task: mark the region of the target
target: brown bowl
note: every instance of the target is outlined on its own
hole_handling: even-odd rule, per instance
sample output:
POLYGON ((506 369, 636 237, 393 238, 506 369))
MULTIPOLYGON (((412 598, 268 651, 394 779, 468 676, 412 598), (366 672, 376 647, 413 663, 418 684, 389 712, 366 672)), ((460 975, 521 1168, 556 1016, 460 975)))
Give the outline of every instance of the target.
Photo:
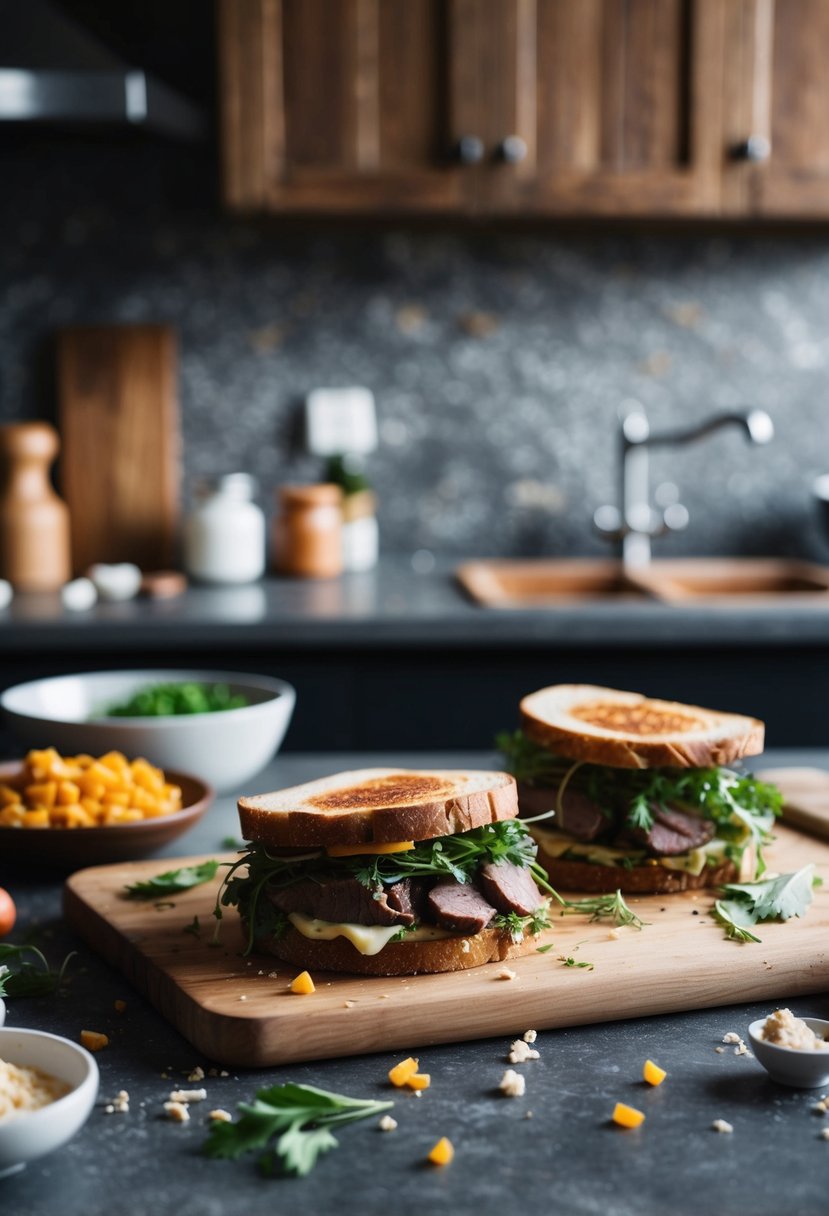
MULTIPOLYGON (((69 829, 60 827, 40 828, 0 827, 0 862, 48 867, 67 871, 98 864, 147 858, 193 827, 204 814, 215 797, 213 788, 205 782, 191 775, 166 769, 165 780, 180 787, 182 792, 182 809, 169 815, 124 824, 69 829)), ((0 783, 20 772, 22 761, 0 762, 0 783)))

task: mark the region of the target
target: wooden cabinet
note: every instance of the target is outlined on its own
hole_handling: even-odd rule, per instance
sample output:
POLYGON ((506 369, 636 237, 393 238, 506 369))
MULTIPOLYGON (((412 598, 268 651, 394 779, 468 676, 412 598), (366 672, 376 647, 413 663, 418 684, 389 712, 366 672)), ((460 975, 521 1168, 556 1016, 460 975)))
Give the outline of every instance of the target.
POLYGON ((232 208, 291 212, 442 213, 465 215, 829 216, 829 0, 573 0, 219 0, 225 197, 232 208))

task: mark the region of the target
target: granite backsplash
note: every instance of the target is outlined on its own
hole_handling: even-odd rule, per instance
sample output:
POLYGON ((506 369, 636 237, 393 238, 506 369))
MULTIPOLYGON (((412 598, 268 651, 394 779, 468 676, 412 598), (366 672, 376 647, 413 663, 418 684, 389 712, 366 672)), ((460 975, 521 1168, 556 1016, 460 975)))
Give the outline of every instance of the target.
POLYGON ((689 423, 717 410, 748 404, 767 409, 778 432, 771 446, 753 449, 736 429, 653 459, 653 478, 676 480, 692 516, 687 533, 657 542, 658 553, 794 553, 828 558, 810 503, 810 481, 829 467, 829 233, 768 232, 520 225, 493 228, 469 224, 390 225, 337 221, 244 220, 223 214, 216 200, 215 167, 209 154, 144 140, 8 137, 0 144, 2 251, 0 303, 0 418, 5 421, 54 414, 52 335, 61 326, 85 323, 169 322, 179 330, 186 501, 198 477, 243 469, 257 476, 266 506, 278 482, 314 478, 319 467, 301 451, 301 401, 314 386, 364 384, 376 393, 382 445, 368 465, 380 499, 383 546, 387 551, 447 554, 588 554, 606 551, 590 527, 593 508, 616 497, 616 411, 626 398, 643 402, 655 427, 689 423))

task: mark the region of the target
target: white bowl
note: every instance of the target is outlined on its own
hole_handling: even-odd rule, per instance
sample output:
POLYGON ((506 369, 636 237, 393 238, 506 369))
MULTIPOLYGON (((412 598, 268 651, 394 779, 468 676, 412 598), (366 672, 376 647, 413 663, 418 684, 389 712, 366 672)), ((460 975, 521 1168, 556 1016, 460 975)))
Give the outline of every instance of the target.
POLYGON ((21 1067, 35 1067, 67 1083, 72 1088, 65 1096, 36 1111, 22 1113, 0 1123, 0 1178, 22 1169, 25 1164, 58 1148, 70 1139, 85 1124, 98 1094, 99 1074, 94 1058, 84 1048, 64 1038, 39 1031, 5 1027, 0 1030, 0 1059, 21 1067))
POLYGON ((268 764, 279 747, 290 722, 296 698, 294 687, 283 681, 255 675, 214 671, 169 669, 148 669, 71 675, 36 680, 7 689, 0 697, 0 704, 13 731, 28 745, 38 747, 53 746, 64 755, 82 752, 100 755, 112 749, 121 751, 131 759, 142 756, 158 766, 195 774, 221 791, 237 791, 268 764), (125 701, 136 692, 151 685, 183 682, 226 683, 233 693, 242 693, 250 703, 246 707, 217 712, 156 717, 106 717, 106 708, 125 701))
MULTIPOLYGON (((768 1042, 760 1035, 767 1018, 760 1018, 749 1025, 749 1035, 755 1056, 772 1078, 779 1083, 798 1088, 813 1088, 829 1086, 829 1047, 812 1051, 791 1048, 768 1042)), ((820 1038, 829 1041, 829 1020, 805 1017, 801 1020, 820 1038)))

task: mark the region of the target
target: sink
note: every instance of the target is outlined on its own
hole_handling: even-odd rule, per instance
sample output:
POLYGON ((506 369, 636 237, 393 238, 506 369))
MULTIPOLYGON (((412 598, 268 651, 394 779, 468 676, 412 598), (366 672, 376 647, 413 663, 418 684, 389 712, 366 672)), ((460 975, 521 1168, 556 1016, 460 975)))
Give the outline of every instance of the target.
POLYGON ((650 599, 677 605, 705 604, 741 606, 775 604, 829 604, 829 568, 793 559, 702 558, 655 561, 649 567, 624 573, 621 562, 597 559, 506 559, 470 561, 459 567, 455 574, 463 588, 478 604, 497 609, 540 609, 582 602, 604 602, 650 599))

